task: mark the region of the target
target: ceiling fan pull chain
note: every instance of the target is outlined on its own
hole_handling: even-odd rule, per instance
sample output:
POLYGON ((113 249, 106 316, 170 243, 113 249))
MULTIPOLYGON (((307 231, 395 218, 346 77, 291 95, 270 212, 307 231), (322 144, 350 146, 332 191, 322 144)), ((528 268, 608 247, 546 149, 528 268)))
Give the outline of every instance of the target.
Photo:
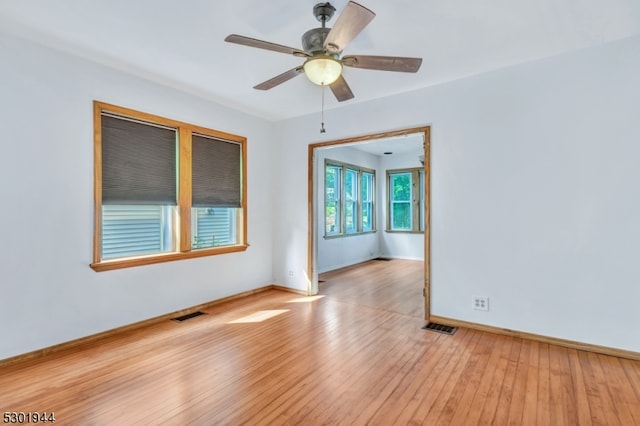
POLYGON ((325 85, 322 85, 322 94, 321 113, 321 124, 320 133, 326 133, 326 131, 324 125, 324 99, 325 89, 325 85))

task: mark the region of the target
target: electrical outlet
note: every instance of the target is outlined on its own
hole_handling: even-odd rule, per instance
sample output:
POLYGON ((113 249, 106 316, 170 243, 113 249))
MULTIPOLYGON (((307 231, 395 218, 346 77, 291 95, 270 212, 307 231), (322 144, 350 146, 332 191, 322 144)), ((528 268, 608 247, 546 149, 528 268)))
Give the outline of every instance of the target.
POLYGON ((288 270, 288 277, 292 278, 294 277, 294 273, 293 270, 288 270))
POLYGON ((489 311, 489 298, 485 296, 472 296, 472 307, 474 310, 489 311))

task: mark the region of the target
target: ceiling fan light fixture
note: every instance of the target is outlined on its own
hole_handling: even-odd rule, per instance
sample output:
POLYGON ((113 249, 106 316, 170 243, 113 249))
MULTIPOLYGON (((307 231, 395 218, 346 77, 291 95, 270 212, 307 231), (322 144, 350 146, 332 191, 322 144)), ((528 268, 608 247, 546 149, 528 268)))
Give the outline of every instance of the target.
POLYGON ((340 77, 342 70, 342 65, 340 61, 328 56, 319 56, 308 59, 303 66, 305 74, 311 82, 317 85, 329 85, 335 82, 340 77))

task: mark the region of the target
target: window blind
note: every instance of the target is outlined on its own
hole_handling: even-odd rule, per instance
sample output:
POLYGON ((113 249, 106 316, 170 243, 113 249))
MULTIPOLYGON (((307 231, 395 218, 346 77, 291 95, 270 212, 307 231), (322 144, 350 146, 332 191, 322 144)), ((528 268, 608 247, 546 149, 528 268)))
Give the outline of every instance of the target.
POLYGON ((241 207, 241 148, 240 144, 194 134, 192 138, 192 207, 218 207, 237 208, 241 207))
POLYGON ((177 192, 176 175, 176 130, 152 125, 119 117, 103 114, 101 118, 102 138, 102 203, 121 205, 176 205, 177 192))

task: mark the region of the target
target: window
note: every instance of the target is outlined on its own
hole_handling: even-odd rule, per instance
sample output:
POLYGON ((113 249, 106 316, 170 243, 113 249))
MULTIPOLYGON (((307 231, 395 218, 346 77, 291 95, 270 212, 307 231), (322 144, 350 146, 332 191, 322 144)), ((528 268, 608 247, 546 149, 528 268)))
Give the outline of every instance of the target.
POLYGON ((345 225, 344 229, 345 233, 354 233, 358 232, 358 193, 357 189, 358 183, 358 170, 347 168, 345 171, 345 187, 344 185, 345 193, 344 201, 345 221, 345 225))
POLYGON ((373 172, 362 172, 361 177, 361 194, 362 216, 362 232, 369 232, 374 230, 374 212, 373 208, 374 190, 374 180, 375 176, 373 172))
POLYGON ((424 170, 420 168, 413 169, 393 170, 387 171, 388 193, 387 230, 392 231, 415 232, 420 232, 424 231, 424 218, 425 214, 424 209, 424 170))
POLYGON ((199 248, 214 247, 232 245, 237 243, 236 222, 236 212, 231 208, 192 208, 192 244, 193 248, 199 248))
POLYGON ((94 260, 91 266, 98 271, 246 250, 246 138, 94 101, 95 203, 94 260))
POLYGON ((325 168, 325 235, 336 235, 341 233, 341 188, 341 166, 327 164, 325 168))
POLYGON ((325 237, 341 236, 375 231, 374 202, 375 171, 331 160, 325 160, 325 237))

